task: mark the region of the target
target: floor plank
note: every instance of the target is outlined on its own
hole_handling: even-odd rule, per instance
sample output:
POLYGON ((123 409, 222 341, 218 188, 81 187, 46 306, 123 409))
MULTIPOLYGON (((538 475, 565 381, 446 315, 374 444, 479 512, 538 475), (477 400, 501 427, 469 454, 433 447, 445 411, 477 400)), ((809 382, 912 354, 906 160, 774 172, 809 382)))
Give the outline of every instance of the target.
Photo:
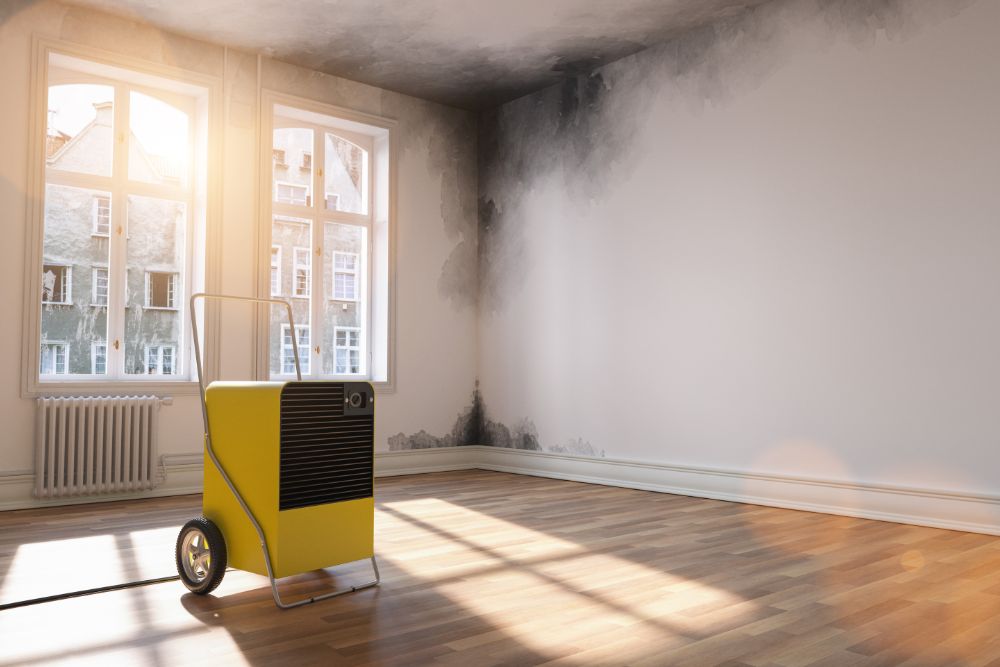
MULTIPOLYGON (((0 664, 34 664, 469 665, 897 665, 988 665, 1000 659, 1000 538, 886 523, 489 472, 465 471, 378 480, 376 532, 383 582, 381 587, 283 613, 274 607, 264 578, 238 571, 229 572, 214 596, 199 598, 170 583, 0 612, 0 664)), ((172 570, 173 538, 180 524, 199 509, 197 496, 0 513, 0 601, 65 586, 86 587, 101 577, 151 576, 172 570), (113 549, 118 568, 90 571, 98 558, 113 549), (37 582, 40 567, 55 574, 37 582)), ((315 594, 332 585, 363 581, 369 572, 363 563, 290 578, 282 584, 287 596, 315 594)))

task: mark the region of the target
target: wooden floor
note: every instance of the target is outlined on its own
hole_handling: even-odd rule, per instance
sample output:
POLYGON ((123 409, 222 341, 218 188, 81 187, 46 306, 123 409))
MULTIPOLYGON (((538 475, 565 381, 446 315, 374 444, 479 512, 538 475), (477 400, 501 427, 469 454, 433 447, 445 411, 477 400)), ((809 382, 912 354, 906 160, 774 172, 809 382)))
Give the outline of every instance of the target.
MULTIPOLYGON (((213 597, 196 597, 174 582, 0 612, 0 664, 257 665, 785 665, 1000 665, 1000 538, 901 525, 488 472, 470 471, 378 480, 377 547, 383 574, 383 586, 284 613, 274 607, 264 578, 231 571, 213 597)), ((168 574, 138 561, 200 505, 197 496, 63 509, 0 514, 0 589, 6 599, 33 586, 28 572, 40 562, 100 566, 104 552, 104 574, 168 574)), ((364 580, 364 564, 296 577, 284 586, 290 596, 364 580)), ((79 580, 88 586, 96 579, 80 567, 79 580)))

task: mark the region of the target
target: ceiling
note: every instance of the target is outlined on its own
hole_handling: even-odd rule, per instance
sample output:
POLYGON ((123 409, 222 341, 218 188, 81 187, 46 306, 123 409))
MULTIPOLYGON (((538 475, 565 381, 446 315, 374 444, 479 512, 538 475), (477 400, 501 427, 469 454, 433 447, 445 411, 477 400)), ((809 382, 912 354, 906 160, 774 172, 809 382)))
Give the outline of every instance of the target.
POLYGON ((554 83, 566 73, 585 71, 642 49, 691 28, 725 17, 763 0, 462 0, 71 0, 78 4, 144 21, 167 30, 252 51, 304 67, 455 106, 473 109, 490 107, 554 83))

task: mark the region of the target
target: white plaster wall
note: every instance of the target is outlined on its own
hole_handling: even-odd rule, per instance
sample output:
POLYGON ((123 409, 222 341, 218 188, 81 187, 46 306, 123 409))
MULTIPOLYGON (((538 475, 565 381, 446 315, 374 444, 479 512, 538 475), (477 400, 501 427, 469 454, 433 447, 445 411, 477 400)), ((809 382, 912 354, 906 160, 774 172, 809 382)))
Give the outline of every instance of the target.
MULTIPOLYGON (((5 91, 0 111, 0 220, 4 241, 0 275, 0 302, 4 307, 0 323, 0 474, 31 470, 35 404, 19 395, 28 154, 29 83, 32 35, 65 40, 222 77, 225 91, 224 179, 222 185, 222 226, 221 281, 224 292, 251 295, 255 286, 256 203, 255 155, 256 56, 176 36, 126 20, 52 2, 38 2, 10 14, 0 24, 0 89, 5 91)), ((475 231, 475 180, 448 187, 432 159, 431 146, 443 147, 470 174, 475 170, 475 126, 472 114, 272 61, 264 61, 264 86, 278 91, 398 120, 397 212, 396 392, 379 397, 376 449, 385 449, 388 434, 425 428, 448 429, 467 402, 475 380, 476 315, 474 308, 457 306, 437 288, 443 264, 457 242, 444 223, 445 211, 467 211, 465 218, 447 222, 475 231)), ((164 455, 201 452, 201 417, 196 396, 175 396, 173 406, 163 407, 160 438, 164 455)), ((235 305, 224 312, 220 366, 225 378, 250 379, 253 358, 250 312, 235 305)))
MULTIPOLYGON (((816 2, 783 2, 756 25, 766 38, 741 44, 739 29, 719 35, 702 64, 678 70, 670 51, 645 52, 606 67, 605 122, 629 124, 630 141, 606 164, 545 163, 520 185, 489 193, 505 211, 493 252, 503 255, 521 235, 522 260, 496 264, 517 267, 518 277, 498 275, 500 300, 481 313, 479 369, 489 419, 511 424, 527 418, 534 422, 542 448, 552 450, 582 440, 609 457, 696 466, 995 493, 1000 463, 1000 212, 1000 2, 949 3, 920 1, 901 24, 871 33, 834 29, 812 10, 816 2), (587 187, 595 175, 602 188, 591 196, 587 187)), ((528 97, 506 111, 538 116, 548 106, 528 97)), ((585 138, 599 144, 609 136, 604 132, 585 138)))

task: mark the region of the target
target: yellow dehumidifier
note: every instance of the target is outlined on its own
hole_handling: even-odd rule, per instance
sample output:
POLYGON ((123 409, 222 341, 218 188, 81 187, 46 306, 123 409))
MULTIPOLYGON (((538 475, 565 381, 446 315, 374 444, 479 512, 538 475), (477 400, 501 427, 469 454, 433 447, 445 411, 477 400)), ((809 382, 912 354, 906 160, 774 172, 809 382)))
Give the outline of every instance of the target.
POLYGON ((287 310, 290 330, 295 331, 291 305, 281 300, 201 294, 191 296, 192 329, 205 424, 205 449, 203 515, 184 524, 176 545, 177 570, 183 583, 194 593, 207 594, 219 586, 228 565, 269 577, 275 605, 285 609, 378 585, 379 574, 374 554, 373 446, 374 440, 374 391, 368 382, 302 381, 296 340, 292 339, 297 381, 267 382, 216 382, 204 387, 195 304, 197 299, 220 299, 282 304, 287 310), (290 603, 281 601, 276 580, 285 576, 370 558, 375 577, 371 582, 290 603))

